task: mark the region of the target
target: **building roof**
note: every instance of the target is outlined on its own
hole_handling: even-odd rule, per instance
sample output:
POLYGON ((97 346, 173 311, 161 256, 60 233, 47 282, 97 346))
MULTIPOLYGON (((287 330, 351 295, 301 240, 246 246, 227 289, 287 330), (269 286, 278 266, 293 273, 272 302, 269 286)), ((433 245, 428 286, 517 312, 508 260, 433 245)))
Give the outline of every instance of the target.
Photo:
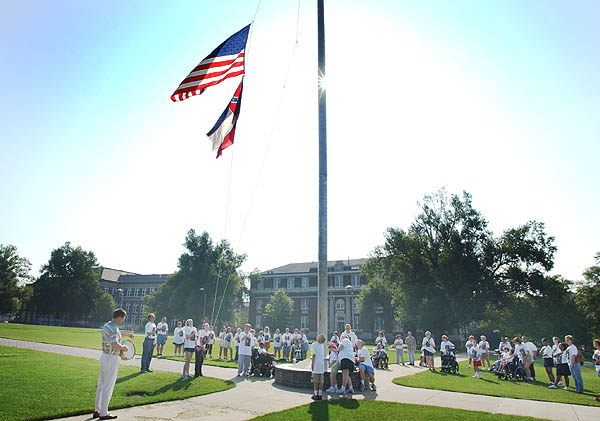
POLYGON ((120 270, 110 268, 102 267, 101 273, 100 280, 116 282, 121 275, 137 275, 136 273, 120 270))
POLYGON ((162 283, 166 281, 169 274, 151 274, 147 275, 133 274, 123 275, 119 276, 118 281, 120 283, 162 283))
MULTIPOLYGON (((292 263, 263 272, 263 275, 278 274, 303 273, 310 273, 312 268, 314 272, 318 267, 318 262, 305 262, 303 263, 292 263)), ((334 261, 328 261, 328 268, 335 268, 336 266, 342 266, 344 270, 358 269, 365 264, 367 259, 350 259, 334 261)))

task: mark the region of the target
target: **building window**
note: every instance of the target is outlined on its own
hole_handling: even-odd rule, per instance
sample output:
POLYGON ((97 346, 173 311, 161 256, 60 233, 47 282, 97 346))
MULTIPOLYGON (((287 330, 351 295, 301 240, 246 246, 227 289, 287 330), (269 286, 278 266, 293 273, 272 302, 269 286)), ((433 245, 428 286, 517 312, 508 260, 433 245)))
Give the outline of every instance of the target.
POLYGON ((126 303, 126 308, 125 306, 126 313, 129 313, 130 309, 130 303, 126 303))
POLYGON ((137 325, 137 315, 133 314, 135 315, 132 315, 131 320, 131 325, 137 325))
POLYGON ((308 327, 308 315, 302 315, 301 318, 300 328, 303 329, 307 329, 308 327))
POLYGON ((140 314, 143 314, 144 310, 144 304, 140 304, 140 314))
POLYGON ((126 296, 130 297, 132 294, 132 288, 127 288, 126 295, 126 296))
POLYGON ((309 299, 303 298, 301 300, 301 310, 307 310, 309 309, 308 300, 309 299))
POLYGON ((258 327, 262 326, 262 317, 261 315, 257 315, 256 318, 256 323, 255 327, 258 327))
POLYGON ((344 310, 345 308, 345 303, 344 299, 337 299, 336 302, 336 310, 344 310))
POLYGON ((142 288, 142 297, 146 296, 146 288, 142 288))
POLYGON ((256 309, 258 310, 262 310, 263 308, 263 301, 261 299, 257 299, 256 304, 256 309))
POLYGON ((305 289, 309 288, 309 278, 307 277, 302 277, 302 288, 305 289))
POLYGON ((353 321, 352 326, 354 330, 360 330, 359 324, 359 320, 360 318, 358 314, 354 314, 353 317, 353 321))
POLYGON ((263 283, 262 279, 258 279, 260 280, 257 280, 257 290, 262 290, 263 288, 263 283))
POLYGON ((359 311, 359 300, 357 299, 353 299, 352 302, 352 307, 354 311, 359 311))
POLYGON ((140 294, 140 288, 135 288, 135 295, 137 298, 140 294))
POLYGON ((351 277, 351 283, 353 287, 360 287, 360 274, 352 274, 351 277))
POLYGON ((381 315, 376 315, 375 320, 374 327, 375 331, 379 331, 383 330, 383 319, 381 315))
POLYGON ((287 279, 287 289, 293 289, 294 287, 294 278, 290 278, 292 277, 288 278, 287 279))
POLYGON ((137 313, 138 311, 138 305, 139 304, 135 303, 133 305, 133 313, 137 313))
POLYGON ((276 290, 280 289, 280 278, 274 278, 273 283, 273 289, 276 290))
POLYGON ((336 288, 340 288, 343 287, 343 276, 341 275, 335 275, 335 286, 336 288))
POLYGON ((103 289, 105 293, 108 293, 108 287, 104 287, 103 289))

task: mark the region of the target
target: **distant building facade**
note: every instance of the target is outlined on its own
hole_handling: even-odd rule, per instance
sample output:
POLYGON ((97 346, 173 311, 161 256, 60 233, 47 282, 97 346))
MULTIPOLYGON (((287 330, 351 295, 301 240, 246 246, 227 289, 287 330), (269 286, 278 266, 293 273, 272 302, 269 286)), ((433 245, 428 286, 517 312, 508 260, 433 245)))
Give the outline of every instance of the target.
MULTIPOLYGON (((305 263, 293 263, 262 272, 260 280, 252 282, 250 288, 250 296, 249 319, 252 326, 263 327, 263 311, 271 296, 279 289, 283 289, 292 300, 293 306, 293 324, 290 328, 303 328, 312 334, 316 334, 317 328, 318 291, 317 285, 318 267, 318 262, 309 262, 305 263)), ((343 331, 345 323, 350 323, 358 333, 366 336, 371 336, 378 326, 383 326, 383 314, 376 316, 374 326, 361 327, 358 296, 362 288, 367 282, 365 276, 361 274, 361 268, 365 263, 367 259, 351 259, 340 261, 328 261, 328 335, 335 330, 343 331)))
POLYGON ((144 275, 103 267, 101 273, 99 282, 104 291, 112 296, 118 306, 122 306, 127 313, 127 317, 125 321, 125 327, 137 329, 141 328, 146 322, 146 316, 144 312, 144 296, 153 294, 166 280, 169 274, 158 274, 144 275), (122 297, 118 292, 120 288, 123 292, 122 297))

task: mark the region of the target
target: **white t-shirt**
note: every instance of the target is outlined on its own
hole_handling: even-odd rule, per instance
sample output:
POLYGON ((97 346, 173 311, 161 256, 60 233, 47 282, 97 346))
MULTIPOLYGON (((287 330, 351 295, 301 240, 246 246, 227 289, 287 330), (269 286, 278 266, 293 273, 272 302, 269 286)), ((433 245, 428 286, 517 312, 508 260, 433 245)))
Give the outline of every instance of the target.
POLYGON ((373 367, 369 351, 368 350, 364 345, 363 347, 358 350, 358 358, 365 358, 363 359, 365 360, 360 362, 364 364, 367 366, 373 367))
POLYGON ((518 356, 520 360, 524 362, 529 354, 525 345, 526 344, 521 343, 520 345, 516 345, 515 347, 514 354, 518 356))
POLYGON ((532 342, 526 342, 521 344, 524 346, 533 361, 534 357, 534 356, 538 349, 532 342))
POLYGON ((489 351, 490 347, 489 342, 487 341, 482 341, 484 340, 480 341, 478 346, 479 346, 481 352, 484 353, 489 351))
POLYGON ((281 339, 282 341, 282 335, 280 334, 275 333, 273 336, 274 348, 280 348, 282 344, 281 339))
POLYGON ((240 333, 236 331, 236 332, 233 338, 236 344, 237 347, 239 344, 239 339, 240 333))
POLYGON ((157 327, 157 334, 160 335, 166 336, 168 333, 168 325, 169 324, 161 322, 158 323, 156 327, 157 327))
POLYGON ((240 343, 239 344, 239 351, 240 355, 246 355, 251 356, 252 354, 252 349, 253 341, 254 337, 250 334, 252 333, 241 332, 239 336, 240 343))
POLYGON ((343 334, 346 334, 348 337, 353 347, 355 346, 357 341, 358 341, 358 337, 357 336, 353 331, 347 332, 344 331, 343 334))
POLYGON ((271 334, 268 332, 264 332, 263 337, 263 339, 262 343, 269 342, 271 341, 271 334))
POLYGON ((319 374, 324 373, 325 369, 325 345, 315 342, 311 346, 311 356, 314 355, 314 367, 312 373, 319 374))
POLYGON ((291 345, 292 335, 291 333, 284 333, 283 336, 283 343, 287 345, 288 347, 291 345))
POLYGON ((184 342, 184 348, 195 348, 195 342, 197 334, 197 329, 193 326, 185 326, 183 329, 185 339, 184 342), (191 336, 188 340, 187 336, 191 336))
POLYGON ((150 339, 155 339, 155 335, 156 327, 155 323, 148 321, 145 326, 145 336, 150 339))
POLYGON ((573 344, 571 344, 571 345, 567 347, 566 352, 568 356, 568 363, 571 367, 572 364, 574 364, 574 360, 575 356, 579 353, 577 347, 573 344))
POLYGON ((480 361, 482 352, 477 346, 472 346, 469 352, 469 354, 473 361, 480 361))
POLYGON ((337 345, 338 343, 339 345, 339 337, 336 335, 332 335, 331 340, 330 338, 330 342, 331 342, 337 345))
POLYGON ((499 345, 499 349, 502 350, 506 348, 509 350, 512 350, 512 344, 511 346, 510 342, 501 342, 499 345))
POLYGON ((339 358, 340 362, 343 359, 348 359, 354 362, 354 358, 353 347, 349 339, 348 338, 344 338, 341 342, 338 348, 339 352, 339 358))
POLYGON ((223 341, 226 343, 231 343, 233 338, 233 334, 230 332, 225 332, 223 337, 223 341))
POLYGON ((304 333, 302 336, 301 334, 301 338, 303 343, 307 343, 308 341, 307 337, 304 333))
POLYGON ((545 345, 547 346, 543 346, 540 351, 541 354, 544 359, 551 358, 552 358, 553 351, 551 346, 549 345, 545 345))
POLYGON ((424 337, 422 343, 422 349, 428 351, 432 353, 435 353, 435 342, 433 338, 431 336, 430 338, 424 337))
POLYGON ((329 354, 329 367, 333 366, 337 361, 338 359, 338 353, 335 351, 331 351, 329 354))
POLYGON ((454 347, 454 344, 450 341, 442 341, 440 345, 440 352, 446 352, 450 350, 454 347))
POLYGON ((178 344, 179 345, 184 343, 185 339, 184 332, 183 328, 177 327, 176 327, 174 331, 173 342, 174 344, 178 344))
POLYGON ((213 330, 211 329, 209 332, 209 340, 208 344, 212 345, 213 344, 214 344, 215 335, 213 330))
POLYGON ((375 340, 375 344, 378 345, 376 344, 382 343, 382 344, 384 347, 387 346, 387 339, 384 337, 382 337, 378 336, 375 340))
POLYGON ((403 341, 401 338, 397 338, 394 343, 395 347, 397 350, 401 350, 403 347, 404 342, 403 341))
POLYGON ((472 341, 468 340, 465 344, 465 348, 468 350, 466 351, 470 350, 470 349, 473 345, 472 341))
POLYGON ((201 343, 203 346, 209 343, 208 342, 205 338, 207 338, 209 333, 209 331, 208 331, 203 328, 198 330, 197 331, 197 335, 200 340, 201 340, 201 343))
POLYGON ((225 332, 223 331, 222 330, 219 334, 219 339, 221 344, 224 340, 225 332))

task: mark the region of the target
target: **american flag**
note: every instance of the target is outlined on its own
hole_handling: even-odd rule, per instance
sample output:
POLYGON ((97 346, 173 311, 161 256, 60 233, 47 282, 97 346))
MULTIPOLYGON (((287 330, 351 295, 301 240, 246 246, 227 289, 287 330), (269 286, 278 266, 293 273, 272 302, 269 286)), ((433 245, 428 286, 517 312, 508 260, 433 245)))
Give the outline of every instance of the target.
POLYGON ((186 78, 181 83, 171 97, 173 102, 182 101, 192 96, 201 94, 207 87, 215 85, 228 78, 244 74, 244 56, 250 25, 248 25, 231 36, 221 44, 210 54, 198 64, 186 78))

